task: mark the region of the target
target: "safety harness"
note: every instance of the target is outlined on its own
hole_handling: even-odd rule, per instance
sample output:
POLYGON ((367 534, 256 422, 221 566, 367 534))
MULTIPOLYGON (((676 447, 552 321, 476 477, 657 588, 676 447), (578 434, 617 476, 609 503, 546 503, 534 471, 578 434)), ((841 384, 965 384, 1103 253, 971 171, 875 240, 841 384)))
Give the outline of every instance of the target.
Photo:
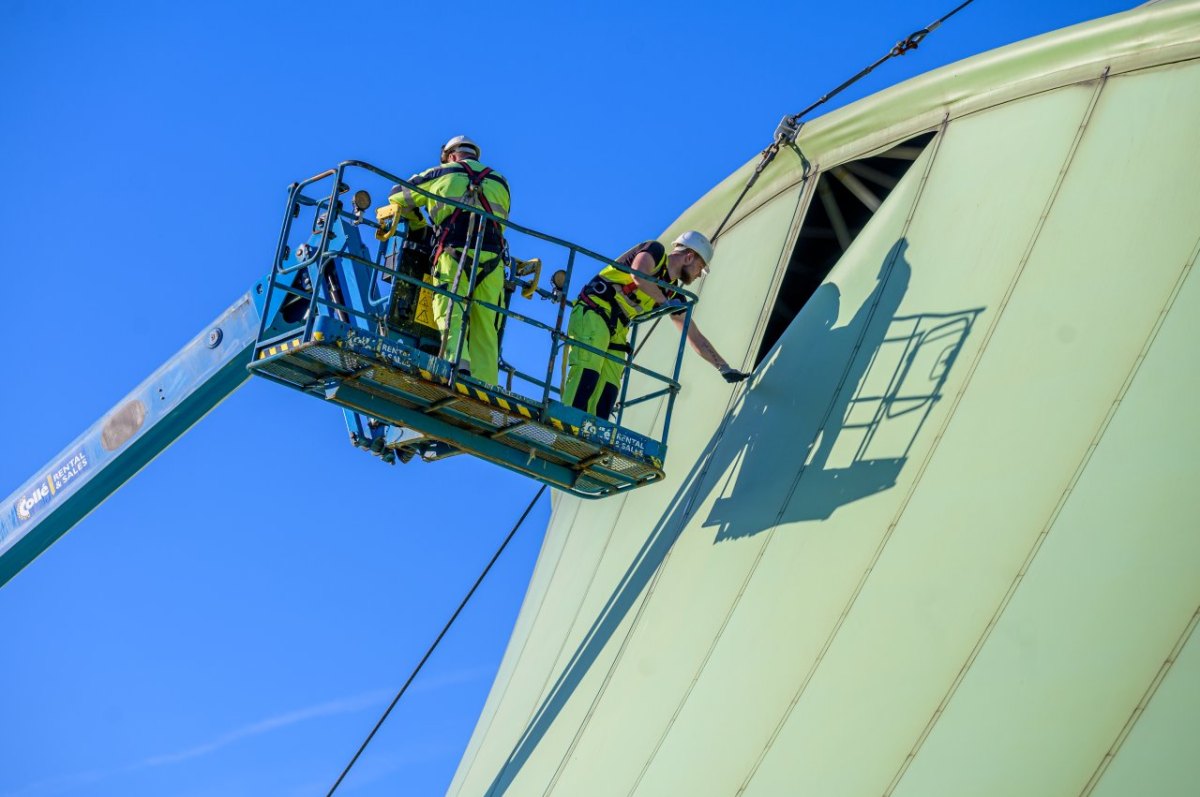
MULTIPOLYGON (((609 308, 605 308, 594 300, 591 295, 582 292, 577 301, 597 314, 607 325, 611 339, 616 337, 618 324, 623 324, 628 328, 630 320, 621 308, 613 302, 609 308)), ((628 345, 615 343, 610 340, 609 349, 627 353, 631 350, 628 345)), ((612 285, 605 280, 605 285, 612 285)))
MULTIPOLYGON (((623 285, 609 281, 601 275, 597 275, 582 290, 577 301, 600 316, 605 322, 611 337, 616 337, 618 326, 623 325, 628 328, 632 319, 616 298, 618 291, 631 299, 638 289, 637 283, 632 281, 623 285), (607 308, 595 299, 602 299, 608 306, 607 308)), ((629 353, 630 347, 626 344, 609 343, 609 349, 629 353)), ((659 267, 652 276, 659 279, 664 276, 665 268, 659 267)))
MULTIPOLYGON (((440 224, 440 230, 431 261, 435 263, 446 248, 465 247, 469 244, 467 240, 470 224, 470 215, 461 208, 456 207, 448 218, 440 224)), ((480 207, 488 213, 495 215, 493 207, 482 190, 483 181, 493 174, 493 170, 489 167, 476 171, 465 161, 458 161, 457 166, 461 167, 468 178, 469 184, 462 200, 468 204, 473 204, 473 200, 477 200, 480 207)), ((484 229, 481 251, 502 254, 504 247, 504 239, 498 223, 491 219, 481 219, 484 229)), ((487 273, 480 273, 480 278, 491 272, 491 268, 485 267, 487 273)), ((497 258, 492 261, 492 268, 501 258, 497 258)))

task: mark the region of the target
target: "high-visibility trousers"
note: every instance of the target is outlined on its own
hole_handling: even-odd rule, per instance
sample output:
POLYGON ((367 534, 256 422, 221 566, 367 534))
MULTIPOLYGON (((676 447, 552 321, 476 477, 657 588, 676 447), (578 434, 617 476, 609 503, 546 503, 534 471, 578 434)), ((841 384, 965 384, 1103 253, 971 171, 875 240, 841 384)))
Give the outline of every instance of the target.
POLYGON ((607 352, 616 359, 611 360, 577 346, 571 346, 568 355, 568 373, 563 392, 563 403, 583 410, 604 419, 609 417, 617 399, 624 369, 624 360, 627 355, 627 329, 620 325, 613 334, 600 313, 578 302, 571 312, 568 328, 570 338, 607 352))
MULTIPOLYGON (((469 310, 467 335, 458 364, 470 369, 472 377, 489 384, 498 385, 498 368, 499 350, 497 312, 473 302, 469 310)), ((453 362, 457 354, 462 333, 462 306, 448 297, 435 293, 432 300, 434 319, 444 338, 443 357, 453 362)), ((433 275, 435 283, 461 296, 466 296, 470 281, 470 255, 460 274, 457 286, 450 287, 458 266, 458 258, 451 249, 442 253, 436 262, 433 275)), ((497 263, 483 279, 477 279, 471 298, 500 306, 504 288, 504 267, 497 263)), ((484 252, 480 254, 481 265, 486 266, 499 258, 497 254, 484 252)))

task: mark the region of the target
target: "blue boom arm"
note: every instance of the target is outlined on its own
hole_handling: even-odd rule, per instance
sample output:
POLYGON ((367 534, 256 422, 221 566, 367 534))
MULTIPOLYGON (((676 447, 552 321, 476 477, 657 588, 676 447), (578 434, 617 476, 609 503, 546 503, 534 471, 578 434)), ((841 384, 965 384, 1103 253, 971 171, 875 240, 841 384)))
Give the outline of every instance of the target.
POLYGON ((248 368, 258 331, 263 283, 259 283, 84 433, 0 505, 0 587, 8 581, 249 378, 248 368))

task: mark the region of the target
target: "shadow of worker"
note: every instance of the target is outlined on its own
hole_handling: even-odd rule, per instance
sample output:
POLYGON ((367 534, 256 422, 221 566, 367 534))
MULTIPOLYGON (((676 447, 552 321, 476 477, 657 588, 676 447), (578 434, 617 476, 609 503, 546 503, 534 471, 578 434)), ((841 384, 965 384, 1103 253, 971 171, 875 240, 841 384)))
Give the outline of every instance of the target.
MULTIPOLYGON (((649 586, 692 517, 711 494, 720 491, 725 474, 738 460, 743 463, 731 496, 725 500, 750 501, 727 521, 718 521, 731 536, 745 536, 774 524, 792 483, 788 462, 798 459, 802 464, 831 414, 838 411, 839 384, 856 381, 864 370, 849 361, 857 350, 872 350, 881 340, 908 286, 910 268, 903 258, 904 241, 900 241, 879 271, 878 283, 847 326, 835 329, 840 303, 838 289, 831 284, 818 289, 780 341, 771 358, 744 396, 737 414, 728 417, 699 454, 629 564, 611 595, 599 610, 572 655, 553 682, 485 793, 486 797, 507 796, 522 771, 649 586), (872 312, 882 317, 877 325, 872 319, 872 312)), ((713 525, 717 508, 704 525, 713 525)))
MULTIPOLYGON (((912 269, 906 255, 909 243, 903 238, 896 241, 878 267, 874 287, 843 326, 836 323, 846 310, 838 286, 827 282, 817 289, 772 350, 725 432, 709 468, 710 475, 726 474, 704 526, 717 526, 717 542, 751 536, 785 521, 828 518, 839 507, 894 486, 905 459, 856 459, 843 468, 830 468, 829 460, 859 390, 908 290, 912 269)), ((844 275, 850 283, 853 272, 844 275)))

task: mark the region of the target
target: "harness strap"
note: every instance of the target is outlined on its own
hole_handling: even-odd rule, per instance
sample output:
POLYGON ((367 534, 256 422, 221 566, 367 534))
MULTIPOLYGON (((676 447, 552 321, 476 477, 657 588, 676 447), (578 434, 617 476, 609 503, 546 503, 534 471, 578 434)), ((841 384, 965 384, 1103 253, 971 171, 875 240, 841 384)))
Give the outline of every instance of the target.
MULTIPOLYGON (((478 199, 484 210, 489 213, 496 215, 493 207, 481 189, 483 181, 492 175, 493 170, 490 166, 476 171, 464 161, 459 161, 455 165, 461 168, 468 178, 469 182, 468 190, 464 198, 471 198, 478 199)), ((463 213, 462 209, 456 207, 449 217, 441 223, 437 245, 434 250, 432 259, 435 263, 445 249, 448 237, 463 213)), ((483 219, 482 224, 491 224, 493 228, 498 230, 498 225, 490 219, 483 219)), ((481 278, 491 271, 481 272, 481 278)), ((497 182, 502 182, 499 178, 493 177, 497 182)))
POLYGON ((494 170, 490 167, 486 167, 476 173, 465 161, 459 163, 467 175, 470 183, 470 191, 475 192, 475 198, 479 199, 484 209, 489 213, 494 213, 492 206, 481 190, 482 183, 494 170))
MULTIPOLYGON (((477 284, 505 262, 504 257, 497 253, 492 253, 498 255, 478 266, 477 276, 476 280, 477 284)), ((463 248, 451 246, 436 253, 439 255, 445 251, 461 254, 463 248)), ((446 285, 447 289, 450 288, 446 285)), ((436 257, 434 262, 436 263, 436 257)))
MULTIPOLYGON (((622 294, 632 300, 639 287, 635 281, 623 284, 619 284, 606 279, 601 275, 597 275, 592 282, 585 286, 581 292, 579 298, 585 305, 594 310, 604 318, 610 329, 610 333, 615 335, 615 329, 618 322, 630 327, 630 317, 616 298, 617 294, 622 294), (604 300, 612 307, 611 311, 604 309, 595 302, 590 293, 595 280, 602 280, 612 292, 612 297, 604 300), (613 317, 614 312, 618 317, 613 317)), ((666 280, 667 272, 665 266, 660 264, 650 276, 656 279, 666 280)), ((675 295, 675 291, 665 288, 660 288, 668 299, 675 295)))
POLYGON ((611 335, 615 336, 618 323, 623 323, 628 328, 630 321, 627 315, 615 304, 606 309, 585 293, 580 295, 577 301, 581 302, 589 309, 597 313, 605 322, 611 335))

